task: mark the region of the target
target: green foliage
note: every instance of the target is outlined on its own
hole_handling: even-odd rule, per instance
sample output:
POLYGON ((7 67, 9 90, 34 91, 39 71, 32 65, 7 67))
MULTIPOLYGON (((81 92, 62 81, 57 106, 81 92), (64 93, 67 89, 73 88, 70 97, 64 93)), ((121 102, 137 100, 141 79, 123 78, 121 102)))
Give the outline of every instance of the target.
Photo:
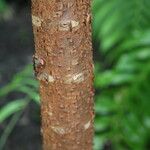
POLYGON ((148 146, 150 139, 150 108, 149 110, 150 102, 150 32, 150 12, 149 14, 150 6, 150 1, 148 0, 99 0, 93 0, 93 15, 94 19, 93 24, 93 38, 95 43, 98 43, 97 54, 101 56, 101 58, 97 58, 95 73, 95 85, 97 93, 98 93, 95 98, 96 113, 95 126, 96 131, 95 150, 101 150, 104 144, 111 140, 112 146, 115 150, 143 150, 150 149, 148 146))
POLYGON ((7 5, 5 1, 6 0, 0 0, 0 13, 4 11, 6 9, 7 5))
POLYGON ((11 118, 9 122, 5 128, 3 133, 2 134, 0 138, 0 150, 4 150, 3 149, 9 136, 14 128, 22 113, 23 112, 18 112, 20 113, 15 113, 11 118))
POLYGON ((26 100, 17 100, 10 102, 4 106, 3 107, 0 111, 0 123, 1 123, 5 120, 11 115, 23 109, 26 105, 26 100))
POLYGON ((18 73, 13 77, 12 81, 5 86, 0 89, 0 98, 8 96, 11 93, 18 93, 23 94, 23 97, 21 98, 12 100, 0 107, 0 124, 4 123, 8 121, 8 118, 10 118, 10 120, 7 124, 5 129, 0 137, 0 150, 2 150, 3 149, 8 137, 15 126, 21 115, 25 109, 29 104, 32 101, 39 105, 40 104, 39 97, 37 90, 38 85, 36 80, 33 79, 33 72, 32 65, 28 65, 22 71, 18 73))
POLYGON ((27 65, 24 69, 24 70, 16 74, 13 78, 11 82, 7 85, 0 89, 0 97, 3 97, 8 95, 9 93, 14 92, 20 92, 26 94, 26 96, 27 96, 38 103, 39 103, 39 96, 37 96, 37 89, 38 85, 36 80, 33 79, 33 72, 32 65, 27 65))

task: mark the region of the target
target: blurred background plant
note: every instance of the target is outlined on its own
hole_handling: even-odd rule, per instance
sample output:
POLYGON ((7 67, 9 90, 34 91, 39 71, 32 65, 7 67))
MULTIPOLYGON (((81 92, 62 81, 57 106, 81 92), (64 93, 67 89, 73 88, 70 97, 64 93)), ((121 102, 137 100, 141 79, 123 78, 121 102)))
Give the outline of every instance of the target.
POLYGON ((4 0, 0 0, 0 12, 4 11, 6 9, 6 5, 7 6, 5 1, 4 0))
MULTIPOLYGON (((92 10, 93 12, 93 42, 94 50, 95 72, 95 89, 96 87, 95 104, 96 115, 95 122, 95 127, 94 150, 146 150, 150 149, 150 86, 150 21, 150 1, 148 0, 104 0, 93 0, 92 10)), ((35 107, 39 108, 39 98, 37 90, 38 85, 33 76, 31 61, 28 61, 26 67, 14 75, 10 82, 0 87, 0 98, 3 98, 0 104, 0 123, 2 127, 0 139, 0 150, 5 147, 5 145, 9 139, 9 137, 17 125, 18 122, 29 106, 34 103, 35 107), (18 99, 6 100, 12 92, 20 95, 18 99)), ((7 7, 5 0, 0 0, 0 11, 5 11, 7 7)), ((26 41, 26 33, 21 31, 21 39, 26 41)), ((40 120, 39 114, 37 114, 37 120, 40 120)), ((18 5, 19 0, 15 1, 18 5)), ((29 25, 31 28, 31 21, 29 25)))
POLYGON ((21 115, 24 111, 26 107, 30 104, 30 101, 34 101, 35 103, 39 105, 40 103, 39 96, 37 91, 38 87, 37 81, 34 80, 32 74, 32 67, 31 65, 27 65, 24 69, 24 70, 16 74, 15 75, 11 82, 10 82, 6 85, 0 89, 0 97, 4 97, 11 93, 12 92, 18 92, 23 94, 20 99, 14 99, 7 103, 2 106, 0 110, 0 124, 4 122, 9 118, 10 121, 8 122, 3 131, 0 138, 0 150, 3 149, 9 136, 9 135, 15 126, 21 115))
POLYGON ((95 101, 96 113, 97 115, 95 120, 96 138, 95 136, 96 146, 95 144, 97 150, 105 144, 103 143, 110 144, 114 150, 141 150, 150 149, 150 108, 149 110, 150 102, 150 32, 150 15, 149 11, 150 7, 150 1, 146 0, 106 0, 93 0, 93 13, 94 17, 93 26, 93 39, 96 52, 95 59, 95 82, 96 92, 95 101))

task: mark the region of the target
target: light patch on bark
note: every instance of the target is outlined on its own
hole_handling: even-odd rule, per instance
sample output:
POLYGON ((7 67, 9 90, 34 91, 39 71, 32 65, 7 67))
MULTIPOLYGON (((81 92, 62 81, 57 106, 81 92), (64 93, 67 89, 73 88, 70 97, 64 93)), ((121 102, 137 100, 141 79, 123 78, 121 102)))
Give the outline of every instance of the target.
POLYGON ((78 26, 79 26, 79 22, 75 21, 76 20, 71 20, 71 27, 74 28, 78 26))
POLYGON ((52 112, 48 112, 48 115, 51 116, 54 114, 52 112))
POLYGON ((84 126, 85 131, 86 130, 90 127, 91 123, 91 121, 87 122, 84 126))
POLYGON ((65 79, 65 83, 69 84, 72 83, 79 83, 83 81, 84 81, 84 74, 83 73, 80 73, 76 74, 71 74, 67 75, 65 79))
POLYGON ((95 70, 95 68, 94 64, 92 64, 93 70, 95 70))
POLYGON ((87 23, 90 23, 91 21, 91 14, 88 14, 86 20, 87 23))
POLYGON ((43 19, 40 19, 39 17, 32 15, 32 24, 37 27, 40 27, 42 23, 43 19))
POLYGON ((51 128, 55 133, 60 134, 62 135, 66 133, 65 129, 63 127, 55 126, 51 126, 51 128))
POLYGON ((48 75, 48 82, 54 82, 54 77, 50 75, 48 75))
POLYGON ((43 129, 41 127, 40 131, 42 135, 43 133, 43 129))
POLYGON ((79 61, 78 63, 78 59, 74 59, 74 61, 73 59, 71 63, 73 66, 78 65, 79 61))
POLYGON ((62 31, 69 31, 74 28, 77 28, 79 26, 79 22, 74 20, 64 20, 60 22, 59 25, 59 30, 62 31))
POLYGON ((36 77, 40 80, 45 81, 49 83, 53 83, 55 81, 54 77, 46 73, 42 73, 40 74, 36 77))

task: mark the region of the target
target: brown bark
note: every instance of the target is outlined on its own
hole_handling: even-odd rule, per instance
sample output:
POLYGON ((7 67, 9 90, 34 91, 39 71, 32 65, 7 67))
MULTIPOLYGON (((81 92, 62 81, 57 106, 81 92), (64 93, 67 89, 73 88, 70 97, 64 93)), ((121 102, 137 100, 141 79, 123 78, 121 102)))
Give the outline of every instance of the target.
POLYGON ((43 148, 45 150, 92 150, 93 132, 93 120, 94 116, 93 109, 93 64, 92 55, 91 32, 91 23, 90 0, 32 0, 32 18, 36 52, 34 58, 35 73, 40 83, 41 108, 42 124, 43 148))

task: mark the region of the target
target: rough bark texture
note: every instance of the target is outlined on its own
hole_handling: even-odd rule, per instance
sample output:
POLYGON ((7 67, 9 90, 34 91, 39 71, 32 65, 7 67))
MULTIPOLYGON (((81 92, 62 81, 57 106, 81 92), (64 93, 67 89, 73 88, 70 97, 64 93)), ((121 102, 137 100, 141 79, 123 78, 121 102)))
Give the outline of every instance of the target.
POLYGON ((34 58, 35 73, 37 78, 40 82, 41 109, 42 123, 43 149, 46 150, 92 150, 93 132, 93 120, 94 116, 93 109, 93 64, 92 55, 91 32, 91 23, 90 0, 32 0, 32 18, 35 42, 35 47, 36 51, 34 58))

